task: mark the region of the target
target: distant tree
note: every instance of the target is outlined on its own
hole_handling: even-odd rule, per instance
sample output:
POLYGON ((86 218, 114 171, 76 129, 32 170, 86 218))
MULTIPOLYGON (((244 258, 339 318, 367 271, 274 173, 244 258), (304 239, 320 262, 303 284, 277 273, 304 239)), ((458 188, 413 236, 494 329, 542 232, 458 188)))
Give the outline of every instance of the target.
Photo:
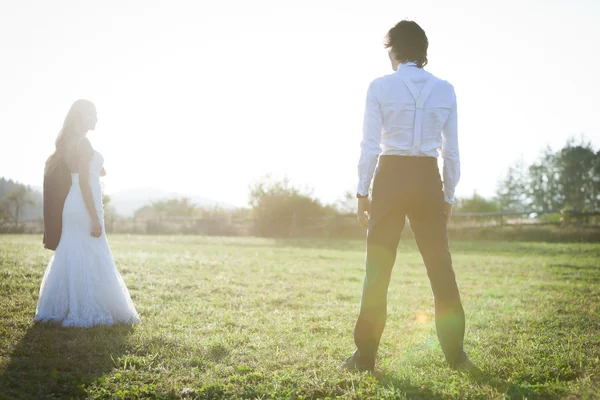
MULTIPOLYGON (((341 214, 355 214, 357 211, 357 206, 356 189, 350 189, 345 191, 341 197, 337 201, 334 206, 337 211, 341 214)), ((369 195, 372 196, 372 185, 369 190, 369 195)))
POLYGON ((198 208, 197 205, 191 202, 191 199, 187 198, 180 198, 178 199, 171 199, 166 201, 165 208, 168 216, 188 217, 192 217, 196 212, 198 208))
POLYGON ((154 218, 154 210, 152 206, 153 205, 146 205, 134 211, 134 218, 137 219, 143 219, 154 218))
POLYGON ((598 171, 600 163, 600 154, 595 153, 590 143, 582 140, 578 143, 572 138, 564 148, 555 155, 555 161, 559 176, 558 181, 558 185, 562 194, 560 198, 561 202, 561 209, 566 208, 575 209, 580 211, 598 209, 600 197, 600 175, 598 171))
POLYGON ((586 210, 596 210, 600 208, 600 151, 595 152, 590 142, 583 139, 577 140, 571 138, 561 150, 556 152, 549 148, 545 149, 536 162, 526 168, 522 161, 509 169, 507 177, 498 184, 497 196, 502 208, 522 211, 527 210, 542 212, 556 212, 567 209, 586 210))
POLYGON ((23 208, 19 210, 19 220, 30 219, 32 220, 41 218, 43 213, 42 206, 42 196, 41 192, 35 190, 21 183, 6 178, 0 177, 0 202, 5 202, 2 207, 5 220, 14 220, 14 202, 8 203, 7 198, 14 190, 24 190, 28 192, 27 199, 28 200, 23 208))
POLYGON ((105 221, 110 224, 111 228, 112 226, 112 222, 120 217, 115 207, 110 204, 111 203, 111 199, 109 195, 103 194, 102 199, 103 208, 105 221))
POLYGON ((595 156, 595 160, 593 170, 594 193, 593 198, 595 199, 594 204, 594 210, 600 210, 600 150, 598 150, 595 156))
POLYGON ((541 212, 548 212, 561 209, 564 202, 564 193, 561 189, 559 183, 561 171, 557 162, 557 155, 548 147, 542 154, 537 162, 533 164, 529 167, 529 191, 531 208, 536 211, 541 212))
POLYGON ((495 212, 500 211, 500 207, 499 203, 497 199, 487 199, 481 196, 474 192, 471 198, 458 198, 453 208, 454 208, 453 212, 460 213, 478 213, 495 212))
POLYGON ((301 230, 315 225, 319 218, 328 215, 335 215, 335 208, 323 206, 318 200, 313 198, 310 192, 301 190, 291 185, 287 178, 278 180, 265 176, 250 187, 249 203, 251 207, 255 223, 255 232, 261 236, 288 236, 296 229, 301 230))
POLYGON ((176 198, 167 200, 155 201, 135 211, 135 218, 155 218, 178 217, 192 217, 197 213, 198 207, 188 198, 176 198))
POLYGON ((5 208, 5 212, 9 214, 12 220, 16 225, 20 224, 23 213, 27 205, 34 205, 35 203, 31 198, 30 191, 26 186, 20 185, 13 189, 6 197, 4 201, 5 208))
POLYGON ((11 179, 8 179, 4 177, 0 178, 0 199, 2 199, 6 197, 18 184, 11 179))
POLYGON ((355 214, 357 211, 357 201, 355 192, 351 190, 347 190, 338 200, 335 205, 335 207, 339 213, 344 214, 355 214))
POLYGON ((510 167, 505 178, 498 184, 497 193, 496 197, 499 204, 499 208, 503 210, 522 211, 528 208, 530 202, 529 198, 528 171, 523 160, 519 159, 514 165, 510 167))

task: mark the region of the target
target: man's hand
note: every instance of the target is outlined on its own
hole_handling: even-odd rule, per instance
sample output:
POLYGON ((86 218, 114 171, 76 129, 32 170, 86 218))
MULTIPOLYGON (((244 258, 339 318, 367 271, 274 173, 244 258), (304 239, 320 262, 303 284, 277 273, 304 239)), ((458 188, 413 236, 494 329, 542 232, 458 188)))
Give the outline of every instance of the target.
POLYGON ((360 223, 365 227, 368 227, 368 225, 370 214, 370 202, 369 198, 360 198, 358 199, 357 210, 357 218, 360 223))
POLYGON ((447 218, 448 222, 449 221, 452 213, 452 204, 450 203, 445 202, 444 204, 444 208, 447 218))

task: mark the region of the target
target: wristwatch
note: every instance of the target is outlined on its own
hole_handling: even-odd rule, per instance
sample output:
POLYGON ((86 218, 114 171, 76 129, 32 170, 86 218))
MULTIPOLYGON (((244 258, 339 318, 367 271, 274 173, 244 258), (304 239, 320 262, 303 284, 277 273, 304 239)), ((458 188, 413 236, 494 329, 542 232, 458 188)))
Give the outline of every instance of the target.
POLYGON ((362 195, 358 193, 356 193, 356 198, 359 199, 363 198, 367 198, 369 197, 367 193, 367 195, 362 195))

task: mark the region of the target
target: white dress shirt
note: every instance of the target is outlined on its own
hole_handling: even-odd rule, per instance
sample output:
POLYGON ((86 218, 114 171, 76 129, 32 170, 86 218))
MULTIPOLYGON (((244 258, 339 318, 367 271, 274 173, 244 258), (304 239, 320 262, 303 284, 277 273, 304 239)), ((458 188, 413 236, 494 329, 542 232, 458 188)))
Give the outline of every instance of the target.
POLYGON ((380 154, 384 155, 436 157, 441 154, 443 161, 443 189, 445 202, 453 203, 455 189, 460 177, 460 165, 457 132, 457 111, 456 98, 453 86, 448 82, 437 78, 414 63, 409 62, 400 65, 395 73, 375 79, 368 88, 363 127, 363 139, 361 143, 361 154, 358 166, 359 183, 357 193, 361 195, 367 195, 380 154), (416 98, 421 94, 427 98, 418 108, 416 98), (423 119, 416 117, 418 112, 423 119), (418 120, 421 119, 420 130, 418 120))

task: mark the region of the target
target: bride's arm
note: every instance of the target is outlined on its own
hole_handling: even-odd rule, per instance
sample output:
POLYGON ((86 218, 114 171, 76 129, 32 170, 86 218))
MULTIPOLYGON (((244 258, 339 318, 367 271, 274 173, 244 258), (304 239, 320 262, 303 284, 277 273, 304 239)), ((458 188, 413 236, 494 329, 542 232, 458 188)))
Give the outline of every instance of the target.
POLYGON ((78 144, 79 168, 79 183, 81 192, 89 215, 92 221, 92 223, 99 222, 99 217, 97 213, 93 198, 93 196, 89 181, 89 168, 91 159, 93 155, 93 150, 91 144, 87 138, 82 138, 78 144))

